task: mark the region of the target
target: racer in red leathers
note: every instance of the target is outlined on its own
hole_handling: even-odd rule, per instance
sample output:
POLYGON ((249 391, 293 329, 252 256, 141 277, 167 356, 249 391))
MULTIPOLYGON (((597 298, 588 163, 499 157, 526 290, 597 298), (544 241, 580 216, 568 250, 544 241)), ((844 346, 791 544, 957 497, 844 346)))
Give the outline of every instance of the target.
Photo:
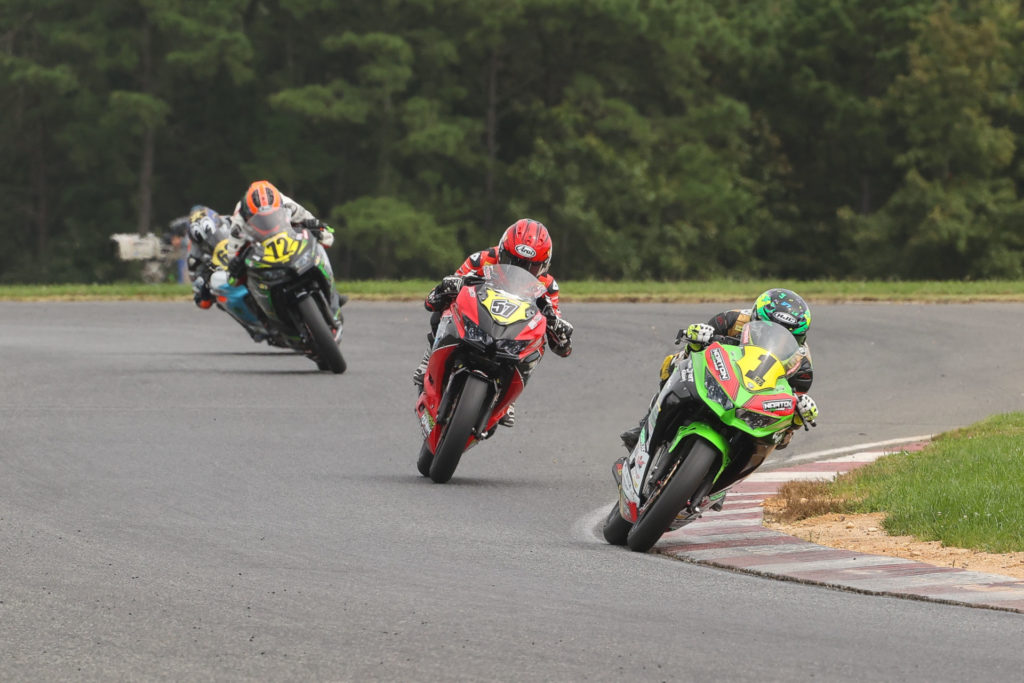
MULTIPOLYGON (((485 266, 502 263, 519 266, 531 272, 546 288, 546 292, 537 302, 538 307, 548 320, 547 329, 548 344, 552 351, 562 357, 570 356, 572 349, 571 337, 574 327, 561 316, 559 304, 559 288, 555 278, 548 273, 552 252, 552 241, 546 227, 539 222, 525 217, 517 221, 507 228, 497 246, 471 254, 453 275, 445 277, 427 296, 424 302, 425 308, 432 312, 430 340, 432 344, 442 315, 456 298, 462 286, 464 277, 471 274, 482 275, 485 266)), ((414 384, 422 392, 423 380, 431 352, 428 348, 413 375, 414 384)), ((507 413, 501 420, 501 424, 511 427, 515 423, 514 408, 511 404, 507 413)))

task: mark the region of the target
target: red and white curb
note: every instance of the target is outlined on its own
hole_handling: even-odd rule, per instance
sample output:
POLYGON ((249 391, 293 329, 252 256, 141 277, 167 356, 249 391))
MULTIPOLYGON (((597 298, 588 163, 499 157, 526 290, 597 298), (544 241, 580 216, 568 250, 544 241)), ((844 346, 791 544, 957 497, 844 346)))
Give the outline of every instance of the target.
POLYGON ((722 511, 708 514, 690 525, 665 535, 654 548, 654 552, 684 560, 763 576, 826 586, 870 594, 902 597, 1013 611, 1024 613, 1024 580, 950 567, 942 567, 906 559, 874 555, 822 546, 764 527, 762 502, 776 493, 784 482, 800 479, 830 479, 861 466, 891 452, 920 450, 928 440, 918 440, 896 448, 862 451, 823 461, 810 462, 768 472, 756 472, 731 490, 722 511))

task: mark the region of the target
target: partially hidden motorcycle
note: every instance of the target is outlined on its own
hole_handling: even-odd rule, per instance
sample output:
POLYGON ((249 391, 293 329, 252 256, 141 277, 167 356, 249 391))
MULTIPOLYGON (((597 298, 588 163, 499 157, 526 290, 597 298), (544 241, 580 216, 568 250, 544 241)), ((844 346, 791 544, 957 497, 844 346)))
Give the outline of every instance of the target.
POLYGON ((228 267, 228 248, 230 234, 226 226, 222 224, 215 229, 212 241, 215 245, 207 257, 212 268, 208 284, 217 307, 226 313, 247 331, 253 340, 257 342, 266 341, 269 345, 286 346, 284 342, 276 338, 266 329, 257 312, 255 303, 246 286, 239 284, 233 285, 229 282, 228 267))
POLYGON ((517 266, 500 264, 485 267, 483 277, 467 276, 455 300, 442 316, 435 336, 424 379, 423 388, 415 407, 424 437, 417 464, 420 473, 440 484, 450 480, 466 450, 493 435, 501 418, 524 389, 526 379, 544 356, 549 310, 541 311, 537 302, 546 292, 545 286, 528 271, 517 266))
POLYGON ((706 349, 686 355, 678 361, 653 403, 637 443, 629 455, 615 462, 613 472, 620 497, 606 517, 602 531, 607 542, 645 553, 668 531, 673 531, 700 518, 706 508, 718 511, 728 489, 754 472, 775 449, 793 426, 798 402, 787 378, 802 361, 798 344, 790 331, 774 322, 751 321, 742 328, 740 339, 715 335, 706 349))
MULTIPOLYGON (((250 245, 244 255, 245 285, 256 307, 247 311, 255 314, 274 345, 287 347, 305 355, 315 362, 318 368, 338 374, 345 372, 347 365, 340 348, 343 326, 340 297, 336 291, 332 268, 326 252, 317 239, 307 229, 297 229, 290 223, 290 211, 281 208, 255 214, 243 226, 250 245)), ((231 306, 230 298, 225 304, 231 306)))

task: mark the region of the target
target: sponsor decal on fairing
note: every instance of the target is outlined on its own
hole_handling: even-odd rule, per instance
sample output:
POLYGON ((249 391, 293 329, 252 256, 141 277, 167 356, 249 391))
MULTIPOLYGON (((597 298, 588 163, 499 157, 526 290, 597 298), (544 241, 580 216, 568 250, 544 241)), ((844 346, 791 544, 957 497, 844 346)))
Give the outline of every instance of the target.
POLYGON ((719 348, 711 349, 711 358, 717 374, 723 382, 728 382, 731 378, 729 370, 729 364, 725 361, 723 351, 719 348))

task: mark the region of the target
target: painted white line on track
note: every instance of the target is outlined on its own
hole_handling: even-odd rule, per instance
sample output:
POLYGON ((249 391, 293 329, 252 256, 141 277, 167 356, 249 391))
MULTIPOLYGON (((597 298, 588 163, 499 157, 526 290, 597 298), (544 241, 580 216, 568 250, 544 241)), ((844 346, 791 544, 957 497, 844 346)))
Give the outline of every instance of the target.
POLYGON ((819 459, 827 456, 862 451, 876 450, 882 447, 920 441, 930 440, 933 435, 923 435, 919 436, 915 436, 861 444, 812 452, 797 456, 785 461, 786 466, 793 463, 819 459))

